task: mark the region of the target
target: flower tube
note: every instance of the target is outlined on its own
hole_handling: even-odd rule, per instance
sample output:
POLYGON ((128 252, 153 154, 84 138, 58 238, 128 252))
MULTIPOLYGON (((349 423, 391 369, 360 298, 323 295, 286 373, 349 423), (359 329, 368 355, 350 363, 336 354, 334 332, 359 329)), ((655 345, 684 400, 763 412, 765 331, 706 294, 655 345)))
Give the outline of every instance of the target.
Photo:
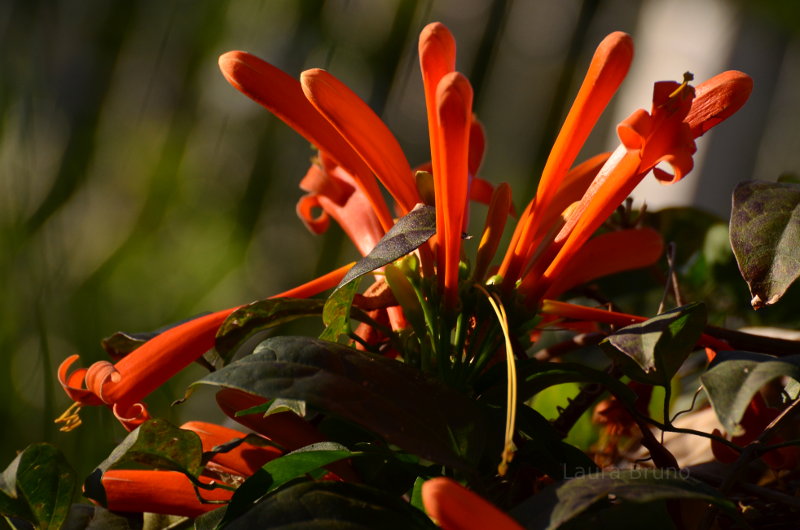
MULTIPOLYGON (((154 390, 213 347, 217 331, 226 318, 240 306, 236 306, 194 319, 169 329, 153 338, 114 364, 107 361, 98 361, 88 368, 81 368, 69 373, 70 369, 79 356, 74 354, 62 362, 58 371, 58 379, 68 396, 74 401, 76 406, 94 406, 104 404, 112 408, 114 414, 127 430, 132 430, 149 418, 146 407, 141 401, 154 390)), ((335 286, 353 264, 349 264, 298 287, 291 289, 273 297, 309 297, 335 286)), ((69 410, 57 421, 66 423, 73 428, 79 424, 75 421, 76 411, 69 410)))

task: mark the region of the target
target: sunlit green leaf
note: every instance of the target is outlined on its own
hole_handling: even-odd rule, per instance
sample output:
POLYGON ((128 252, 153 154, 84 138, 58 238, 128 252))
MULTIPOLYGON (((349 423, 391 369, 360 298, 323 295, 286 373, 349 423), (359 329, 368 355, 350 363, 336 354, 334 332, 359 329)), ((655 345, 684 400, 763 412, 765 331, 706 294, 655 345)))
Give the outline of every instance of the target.
POLYGON ((783 377, 788 377, 800 382, 800 355, 796 355, 779 358, 763 354, 747 352, 719 352, 711 368, 701 376, 701 380, 716 414, 726 431, 735 436, 741 435, 745 432, 739 423, 754 395, 770 381, 783 377))
POLYGON ((370 354, 342 345, 307 337, 274 337, 262 343, 253 354, 208 375, 196 383, 235 388, 267 398, 278 397, 304 400, 311 406, 351 421, 383 437, 386 441, 429 460, 455 467, 471 467, 470 462, 480 453, 483 441, 484 412, 474 400, 427 376, 412 367, 394 360, 370 354))
POLYGON ((370 253, 355 264, 338 285, 337 289, 362 276, 396 260, 416 249, 436 233, 436 222, 435 207, 419 204, 413 210, 403 217, 387 232, 370 253))
POLYGON ((349 335, 351 331, 350 320, 350 314, 354 298, 358 288, 359 281, 353 281, 332 293, 326 302, 323 311, 323 322, 326 327, 320 337, 321 339, 333 342, 340 342, 345 343, 349 341, 349 335))
POLYGON ((219 329, 215 340, 215 348, 218 354, 227 362, 240 350, 253 348, 263 339, 267 330, 295 319, 322 315, 325 300, 315 299, 277 298, 257 301, 242 307, 232 313, 225 321, 219 329))
POLYGON ((752 298, 751 303, 755 309, 777 302, 800 274, 800 184, 781 182, 748 181, 738 185, 734 192, 730 226, 731 244, 743 277, 749 285, 752 298))
POLYGON ((3 473, 0 488, 0 514, 16 517, 32 522, 39 528, 60 528, 68 516, 73 498, 77 489, 77 481, 76 474, 59 449, 49 444, 32 444, 21 452, 3 473))
POLYGON ((105 492, 101 482, 102 473, 110 469, 137 469, 142 468, 180 471, 194 478, 200 474, 204 466, 202 458, 203 454, 201 441, 198 435, 192 431, 178 428, 161 419, 153 419, 145 422, 127 436, 95 470, 84 482, 84 491, 86 496, 105 505, 105 492))
MULTIPOLYGON (((604 372, 587 366, 575 363, 562 363, 542 362, 535 359, 517 361, 518 397, 519 401, 526 401, 539 392, 548 387, 565 383, 596 383, 605 386, 613 394, 631 404, 637 399, 635 393, 623 383, 604 372)), ((480 395, 480 399, 493 404, 498 405, 503 404, 506 394, 505 366, 498 366, 489 371, 477 382, 476 389, 480 395)))
POLYGON ((358 452, 352 452, 344 446, 331 442, 322 442, 304 447, 266 463, 261 470, 246 480, 237 490, 232 498, 222 522, 223 526, 250 509, 257 502, 269 493, 278 489, 293 480, 304 476, 335 462, 362 454, 358 452))
POLYGON ((669 385, 671 380, 690 353, 694 350, 706 324, 706 309, 703 303, 695 303, 668 311, 646 321, 628 326, 611 335, 600 344, 603 349, 611 358, 620 363, 625 374, 638 381, 649 384, 664 386, 669 385))

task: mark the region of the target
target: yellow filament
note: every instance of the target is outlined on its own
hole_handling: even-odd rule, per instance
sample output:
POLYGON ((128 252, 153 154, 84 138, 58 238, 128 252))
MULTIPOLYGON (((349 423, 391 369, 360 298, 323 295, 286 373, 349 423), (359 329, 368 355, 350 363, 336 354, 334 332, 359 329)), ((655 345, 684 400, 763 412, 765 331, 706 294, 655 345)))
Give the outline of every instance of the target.
POLYGON ((515 430, 517 387, 516 367, 510 335, 507 315, 501 300, 496 293, 489 293, 483 286, 476 284, 477 288, 485 295, 498 318, 505 341, 507 373, 507 408, 504 445, 498 470, 499 476, 504 476, 514 455, 515 449, 513 441, 513 437, 515 430))
POLYGON ((689 82, 693 80, 694 76, 691 72, 685 72, 683 75, 683 81, 668 97, 670 100, 678 95, 688 86, 689 82))
POLYGON ((54 420, 54 423, 59 424, 64 424, 58 429, 62 432, 69 432, 80 426, 82 422, 79 416, 79 414, 81 407, 80 403, 76 402, 69 406, 67 410, 54 420))

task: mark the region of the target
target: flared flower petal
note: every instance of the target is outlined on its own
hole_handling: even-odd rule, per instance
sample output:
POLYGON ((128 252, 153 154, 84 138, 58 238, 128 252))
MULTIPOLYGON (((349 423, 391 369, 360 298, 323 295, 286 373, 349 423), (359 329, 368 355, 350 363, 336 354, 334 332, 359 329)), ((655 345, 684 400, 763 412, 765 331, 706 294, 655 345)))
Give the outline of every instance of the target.
POLYGON ((94 405, 105 404, 115 407, 115 414, 130 421, 131 417, 141 417, 142 409, 130 410, 134 405, 204 353, 213 347, 217 329, 236 308, 231 308, 194 319, 161 333, 113 365, 106 361, 100 361, 87 369, 68 374, 68 370, 78 356, 74 355, 65 360, 59 368, 59 380, 68 395, 82 405, 94 405))
POLYGON ((618 130, 621 144, 602 168, 548 249, 524 278, 520 290, 528 297, 529 303, 536 304, 550 288, 578 250, 646 175, 652 170, 661 182, 676 182, 692 169, 692 156, 696 149, 694 138, 733 113, 726 105, 737 110, 749 96, 751 85, 737 75, 725 75, 705 87, 702 100, 696 103, 695 90, 688 84, 689 74, 682 84, 674 82, 658 82, 654 87, 652 111, 648 113, 639 109, 620 124, 618 130), (655 166, 664 161, 672 167, 672 175, 655 166), (740 91, 736 96, 731 92, 736 89, 740 91), (699 110, 692 112, 696 105, 699 110))
POLYGON ((451 479, 443 477, 438 477, 425 482, 422 487, 422 496, 425 509, 429 516, 440 526, 446 530, 522 530, 522 526, 509 516, 478 495, 467 489, 451 479))
POLYGON ((345 232, 363 256, 367 255, 375 246, 385 233, 368 199, 356 185, 355 180, 342 168, 332 163, 323 165, 312 164, 299 187, 310 193, 303 197, 298 204, 297 213, 313 233, 320 233, 327 229, 329 216, 333 218, 345 232), (322 208, 324 217, 314 217, 312 208, 322 208))

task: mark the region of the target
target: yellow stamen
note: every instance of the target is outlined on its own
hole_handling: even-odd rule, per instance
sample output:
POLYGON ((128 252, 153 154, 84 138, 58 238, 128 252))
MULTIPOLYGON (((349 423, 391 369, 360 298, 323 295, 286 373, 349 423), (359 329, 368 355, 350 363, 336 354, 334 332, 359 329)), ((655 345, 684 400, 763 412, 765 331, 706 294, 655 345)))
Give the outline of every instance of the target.
POLYGON ((81 407, 80 403, 74 401, 60 416, 54 420, 54 423, 59 424, 65 424, 58 429, 62 432, 69 432, 77 428, 82 422, 79 416, 79 414, 81 407))
POLYGON ((693 74, 687 71, 683 75, 683 81, 669 96, 670 100, 671 99, 679 95, 688 85, 694 78, 693 74))
POLYGON ((515 428, 517 393, 517 382, 516 369, 507 316, 502 302, 496 293, 489 293, 483 286, 476 284, 477 288, 486 296, 497 316, 505 339, 505 346, 508 384, 507 389, 507 408, 504 447, 501 456, 501 461, 498 467, 499 476, 503 476, 507 473, 508 465, 513 458, 515 450, 513 439, 515 428))

